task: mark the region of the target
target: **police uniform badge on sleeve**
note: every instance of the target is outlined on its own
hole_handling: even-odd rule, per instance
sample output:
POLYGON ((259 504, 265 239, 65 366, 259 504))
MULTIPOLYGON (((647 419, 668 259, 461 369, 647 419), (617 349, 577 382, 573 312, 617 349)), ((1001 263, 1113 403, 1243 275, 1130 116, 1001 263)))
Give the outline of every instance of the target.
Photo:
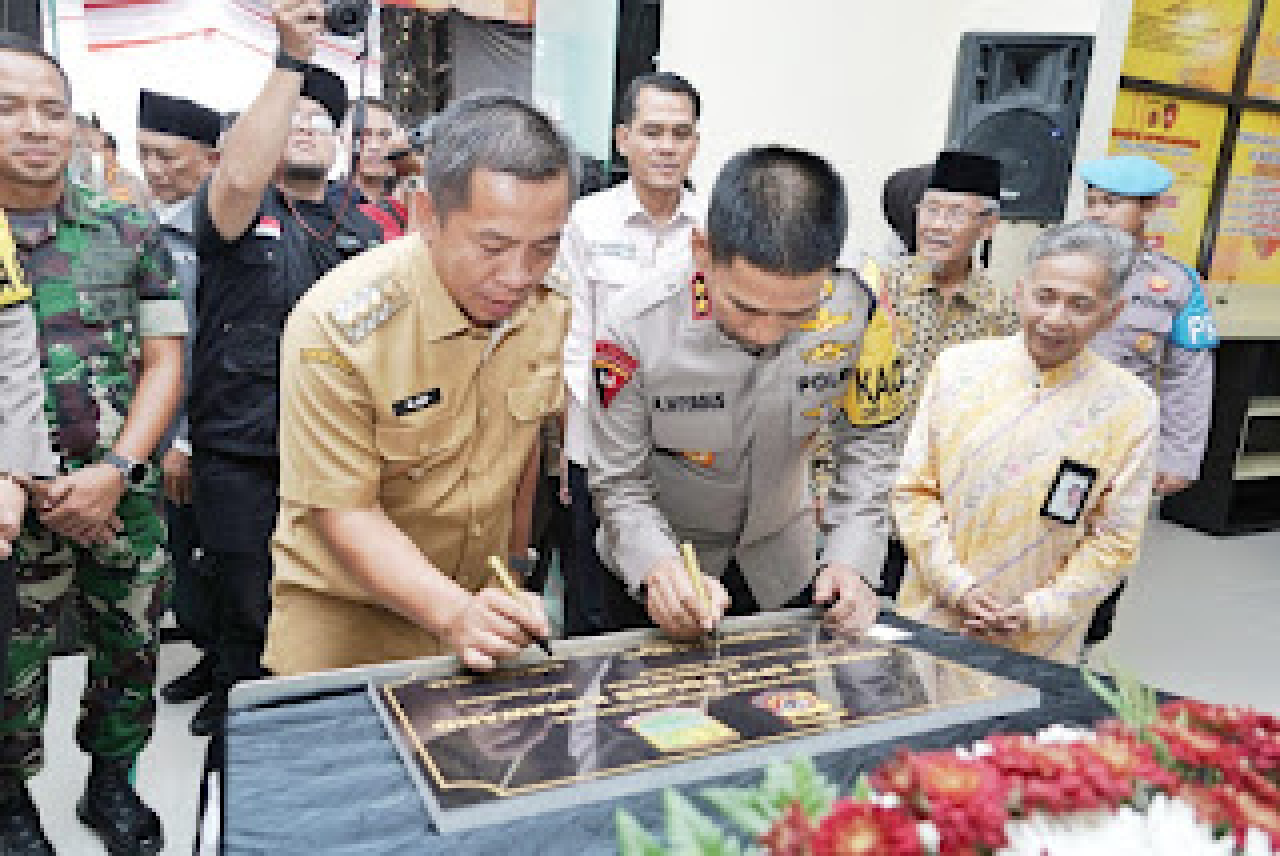
POLYGON ((1198 277, 1188 270, 1192 277, 1192 290, 1187 302, 1175 318, 1170 333, 1170 340, 1174 346, 1190 350, 1202 350, 1216 347, 1219 341, 1215 323, 1198 277))
POLYGON ((593 371, 601 406, 607 409, 617 394, 633 376, 637 363, 622 347, 613 342, 597 341, 595 345, 595 354, 593 362, 593 371))
POLYGON ((900 417, 906 408, 903 362, 893 337, 890 322, 883 310, 877 306, 863 335, 859 356, 854 369, 853 382, 847 386, 844 402, 844 411, 854 426, 871 427, 887 424, 900 417))
POLYGON ((328 314, 349 344, 359 344, 374 330, 393 316, 407 304, 407 298, 399 289, 385 284, 364 286, 345 296, 328 314))

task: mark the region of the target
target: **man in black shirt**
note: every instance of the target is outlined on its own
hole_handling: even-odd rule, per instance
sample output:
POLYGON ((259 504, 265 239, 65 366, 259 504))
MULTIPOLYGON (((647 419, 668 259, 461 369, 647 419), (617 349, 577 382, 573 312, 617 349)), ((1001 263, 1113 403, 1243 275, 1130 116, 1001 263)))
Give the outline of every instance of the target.
POLYGON ((224 136, 220 164, 197 196, 193 229, 202 270, 196 310, 200 327, 194 345, 190 417, 196 515, 218 583, 214 655, 214 691, 191 725, 195 734, 216 732, 225 713, 226 693, 234 682, 261 677, 271 569, 269 543, 278 504, 277 424, 279 411, 278 350, 284 323, 295 302, 329 269, 377 242, 378 227, 359 212, 349 185, 331 189, 325 181, 337 154, 337 129, 346 106, 346 88, 336 74, 309 64, 323 26, 324 0, 283 0, 272 5, 280 45, 276 63, 258 97, 224 136))

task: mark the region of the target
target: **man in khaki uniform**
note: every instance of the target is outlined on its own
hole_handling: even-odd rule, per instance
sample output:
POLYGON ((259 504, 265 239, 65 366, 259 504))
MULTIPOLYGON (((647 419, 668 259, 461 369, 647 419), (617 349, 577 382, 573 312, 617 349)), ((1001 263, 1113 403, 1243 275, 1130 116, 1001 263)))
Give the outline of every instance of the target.
POLYGON ((281 362, 281 514, 273 540, 273 600, 264 665, 281 675, 452 652, 473 669, 491 668, 549 631, 537 597, 515 598, 490 585, 485 560, 525 546, 541 419, 563 405, 561 350, 568 322, 568 302, 540 285, 555 256, 576 183, 570 145, 541 113, 510 95, 481 95, 457 102, 442 116, 427 167, 429 195, 419 200, 411 234, 349 261, 322 278, 297 305, 285 330, 281 362))
POLYGON ((665 291, 633 289, 613 304, 596 341, 594 364, 600 404, 594 409, 591 486, 602 523, 599 540, 602 558, 636 594, 632 624, 651 620, 676 638, 708 631, 723 615, 834 601, 827 618, 845 630, 862 631, 874 621, 878 601, 864 579, 875 582, 884 556, 888 489, 893 475, 902 379, 888 327, 868 290, 849 271, 831 272, 847 227, 843 184, 828 164, 812 154, 779 147, 751 149, 728 162, 713 188, 706 235, 695 229, 692 242, 699 273, 665 291), (827 513, 827 542, 815 577, 816 528, 808 489, 808 467, 815 437, 824 426, 832 433, 837 472, 827 513), (707 576, 708 604, 699 603, 676 545, 691 541, 707 576))

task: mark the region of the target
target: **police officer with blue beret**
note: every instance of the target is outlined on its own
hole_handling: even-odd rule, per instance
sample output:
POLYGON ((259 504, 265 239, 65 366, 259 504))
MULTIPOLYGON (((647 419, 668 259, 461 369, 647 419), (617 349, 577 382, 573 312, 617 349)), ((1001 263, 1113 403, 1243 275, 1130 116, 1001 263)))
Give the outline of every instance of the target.
MULTIPOLYGON (((1213 351, 1218 341, 1215 325, 1196 270, 1149 246, 1146 231, 1174 177, 1170 170, 1148 157, 1126 155, 1102 158, 1081 165, 1079 173, 1087 185, 1086 218, 1123 230, 1146 247, 1123 289, 1124 308, 1111 328, 1098 334, 1091 345, 1096 352, 1141 377, 1159 396, 1161 436, 1153 491, 1163 497, 1187 488, 1197 478, 1208 435, 1213 390, 1213 351)), ((1121 586, 1099 609, 1085 641, 1089 645, 1107 637, 1121 586)))

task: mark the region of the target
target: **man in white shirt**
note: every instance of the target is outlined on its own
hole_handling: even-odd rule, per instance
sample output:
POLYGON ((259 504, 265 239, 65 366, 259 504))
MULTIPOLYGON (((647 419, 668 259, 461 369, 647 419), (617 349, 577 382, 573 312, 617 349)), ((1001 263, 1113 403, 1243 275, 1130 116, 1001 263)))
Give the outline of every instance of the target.
POLYGON ((573 534, 563 567, 566 635, 606 632, 618 626, 609 611, 610 595, 630 600, 616 578, 600 564, 594 544, 597 521, 586 485, 589 460, 589 408, 595 406, 591 362, 596 329, 603 320, 606 307, 622 292, 630 288, 660 288, 670 281, 687 279, 692 266, 690 232, 705 218, 705 202, 686 188, 686 179, 698 145, 699 94, 689 82, 675 74, 663 72, 638 76, 631 82, 620 103, 614 142, 627 162, 630 178, 620 185, 582 199, 575 204, 563 237, 558 267, 572 289, 572 318, 564 352, 566 381, 570 394, 565 416, 565 464, 562 470, 562 502, 566 482, 572 506, 573 534))

